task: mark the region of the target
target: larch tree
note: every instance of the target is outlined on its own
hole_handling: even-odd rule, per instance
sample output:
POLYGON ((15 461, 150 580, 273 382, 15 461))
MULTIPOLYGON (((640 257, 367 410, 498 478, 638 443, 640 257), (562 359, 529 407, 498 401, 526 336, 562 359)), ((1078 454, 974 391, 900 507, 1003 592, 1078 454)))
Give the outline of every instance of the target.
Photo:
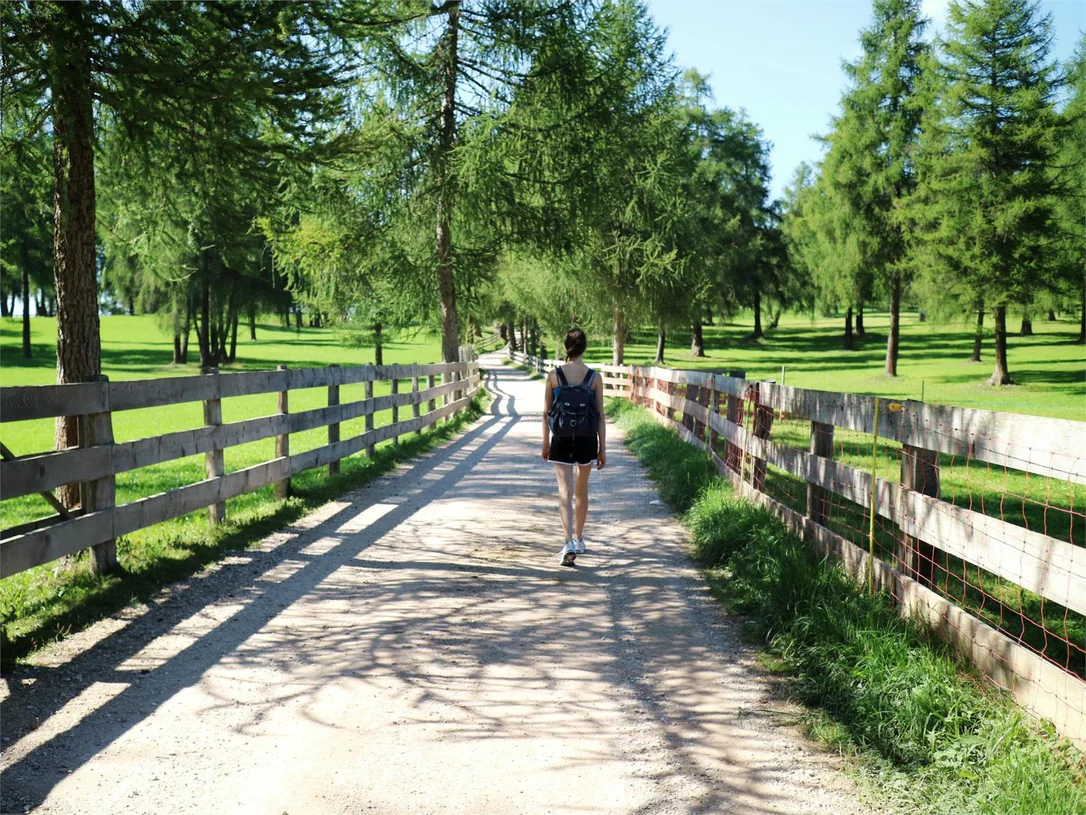
POLYGON ((850 210, 851 229, 863 230, 865 255, 861 262, 863 273, 872 277, 874 283, 888 291, 890 304, 890 324, 885 361, 885 374, 896 377, 899 347, 901 298, 909 266, 904 224, 896 217, 904 200, 915 188, 914 154, 919 134, 921 107, 917 90, 922 61, 930 46, 922 39, 927 23, 922 16, 920 0, 875 0, 871 25, 861 33, 862 56, 855 62, 844 64, 851 85, 842 98, 842 112, 830 137, 831 153, 827 160, 840 202, 850 210))
POLYGON ((961 278, 953 288, 963 291, 969 308, 982 301, 994 312, 995 368, 987 383, 997 386, 1013 383, 1008 365, 1006 316, 1009 306, 1028 303, 1039 290, 1054 285, 1053 235, 1058 230, 1053 207, 1060 187, 1055 170, 1061 121, 1053 102, 1060 81, 1058 65, 1051 60, 1051 18, 1039 14, 1037 3, 1026 0, 987 0, 973 4, 955 0, 950 6, 947 38, 937 68, 942 94, 925 112, 919 149, 918 188, 905 212, 925 247, 961 278))
MULTIPOLYGON (((49 126, 52 132, 54 225, 53 262, 56 294, 58 383, 91 381, 101 373, 98 272, 96 256, 97 196, 95 175, 96 115, 111 110, 123 127, 146 133, 167 126, 182 127, 189 109, 202 102, 239 100, 262 109, 269 118, 285 120, 310 108, 315 90, 329 84, 320 31, 308 24, 309 8, 303 5, 188 3, 130 4, 94 1, 77 3, 9 2, 0 7, 3 34, 0 79, 4 94, 27 108, 42 99, 35 119, 39 127, 49 126)), ((58 449, 78 445, 77 422, 62 416, 56 423, 55 444, 58 449)), ((74 489, 61 489, 61 499, 70 505, 78 500, 74 489)), ((302 132, 313 124, 308 119, 297 128, 302 132)), ((234 135, 218 133, 222 143, 234 135)))

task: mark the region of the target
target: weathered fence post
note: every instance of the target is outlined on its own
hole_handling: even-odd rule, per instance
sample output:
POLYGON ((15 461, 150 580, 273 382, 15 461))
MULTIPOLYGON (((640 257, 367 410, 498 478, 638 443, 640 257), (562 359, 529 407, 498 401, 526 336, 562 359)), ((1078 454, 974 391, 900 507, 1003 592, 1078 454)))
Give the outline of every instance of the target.
POLYGON ((393 444, 399 444, 399 434, 395 432, 395 427, 398 423, 399 419, 399 408, 395 401, 399 393, 399 381, 394 375, 391 381, 391 393, 393 397, 393 404, 391 410, 391 418, 394 434, 392 438, 393 444))
MULTIPOLYGON (((811 454, 827 459, 832 459, 834 454, 833 442, 834 438, 834 425, 812 421, 810 435, 809 450, 811 454)), ((824 488, 808 481, 807 488, 807 517, 821 525, 826 525, 829 515, 829 492, 824 488)))
POLYGON ((718 432, 713 428, 712 421, 712 415, 719 415, 719 392, 716 387, 715 375, 712 377, 709 392, 709 422, 706 423, 705 431, 705 440, 710 446, 713 453, 717 455, 719 436, 718 432))
MULTIPOLYGON (((288 474, 286 478, 275 483, 275 497, 280 501, 290 497, 291 489, 289 470, 289 432, 277 435, 276 444, 276 458, 288 458, 288 474)), ((285 375, 286 383, 283 390, 278 393, 278 415, 289 415, 288 393, 289 389, 289 378, 285 375)), ((276 370, 286 372, 287 364, 279 364, 276 370)))
MULTIPOLYGON (((364 389, 364 397, 366 401, 370 402, 369 411, 365 416, 364 432, 370 434, 374 429, 374 414, 372 402, 374 398, 374 384, 373 377, 376 376, 376 367, 371 371, 371 378, 365 382, 364 389)), ((375 444, 371 441, 366 448, 366 455, 372 459, 375 454, 375 444)))
MULTIPOLYGON (((436 385, 436 376, 430 373, 427 377, 427 389, 432 390, 436 385)), ((427 413, 433 413, 436 409, 436 399, 432 396, 428 401, 427 413)))
MULTIPOLYGON (((912 490, 918 493, 935 498, 940 498, 939 452, 903 444, 901 454, 901 470, 900 479, 903 490, 912 490)), ((931 585, 934 578, 935 547, 909 535, 902 531, 897 547, 897 558, 905 574, 912 576, 924 585, 931 585)))
MULTIPOLYGON (((419 419, 421 414, 421 407, 418 394, 420 389, 419 386, 420 377, 417 375, 412 378, 412 418, 415 420, 419 419)), ((419 434, 423 433, 420 427, 415 433, 419 434)))
MULTIPOLYGON (((214 398, 208 399, 203 402, 203 415, 205 425, 212 427, 222 425, 222 413, 221 400, 218 396, 219 392, 218 381, 216 377, 214 384, 214 398)), ((209 479, 222 477, 224 473, 224 452, 222 448, 217 447, 205 453, 205 477, 209 479)), ((226 506, 225 501, 209 505, 209 525, 214 528, 226 520, 226 506)), ((201 368, 201 374, 218 377, 218 367, 201 368)))
MULTIPOLYGON (((332 381, 328 388, 328 407, 334 407, 340 405, 339 365, 334 363, 329 366, 332 370, 332 381)), ((340 442, 340 421, 329 422, 327 435, 329 445, 340 442)), ((330 477, 340 473, 340 461, 338 457, 328 463, 328 473, 330 477)))
MULTIPOLYGON (((769 438, 774 416, 772 408, 763 404, 761 398, 762 393, 761 388, 756 385, 755 390, 753 432, 755 438, 764 439, 769 438)), ((752 486, 757 490, 764 493, 767 468, 766 459, 754 456, 752 463, 752 486)))
MULTIPOLYGON (((743 425, 743 402, 741 397, 728 393, 726 400, 726 419, 742 429, 743 425)), ((727 468, 741 475, 742 459, 742 447, 726 439, 725 444, 725 460, 727 468)), ((728 372, 729 377, 741 380, 745 378, 745 370, 733 369, 728 372)))
MULTIPOLYGON (((100 511, 112 511, 115 505, 115 476, 109 475, 102 478, 81 483, 79 489, 82 508, 85 514, 100 511)), ((80 421, 80 447, 113 446, 113 436, 110 407, 107 388, 106 412, 84 415, 80 421)), ((117 568, 116 540, 112 539, 92 547, 90 562, 92 576, 101 577, 117 568)), ((108 383, 108 377, 99 374, 93 381, 108 383)))

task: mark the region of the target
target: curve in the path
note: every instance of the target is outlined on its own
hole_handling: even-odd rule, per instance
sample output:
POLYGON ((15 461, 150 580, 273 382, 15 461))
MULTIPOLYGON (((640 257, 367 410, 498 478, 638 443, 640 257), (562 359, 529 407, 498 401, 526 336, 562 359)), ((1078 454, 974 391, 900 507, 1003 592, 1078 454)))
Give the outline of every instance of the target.
POLYGON ((541 383, 488 357, 492 410, 460 437, 403 468, 164 594, 160 601, 108 620, 52 648, 7 679, 1 706, 3 747, 0 810, 70 813, 427 813, 870 813, 832 759, 809 747, 792 724, 796 712, 778 700, 731 621, 719 611, 685 554, 683 534, 612 429, 607 470, 593 475, 588 553, 570 570, 555 565, 560 544, 553 470, 539 459, 541 383))

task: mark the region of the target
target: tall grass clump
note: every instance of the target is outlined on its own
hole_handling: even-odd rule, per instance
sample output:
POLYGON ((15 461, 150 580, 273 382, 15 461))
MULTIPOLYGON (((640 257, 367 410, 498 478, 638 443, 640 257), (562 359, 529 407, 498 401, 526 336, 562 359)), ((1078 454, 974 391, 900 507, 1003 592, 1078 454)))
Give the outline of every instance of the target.
POLYGON ((662 499, 681 514, 689 531, 693 557, 702 567, 715 593, 731 611, 744 615, 747 628, 786 667, 794 696, 811 708, 811 733, 854 755, 883 797, 907 811, 964 815, 1068 815, 1086 812, 1086 781, 1082 754, 1021 712, 1008 696, 987 684, 924 625, 900 618, 887 595, 868 593, 832 562, 820 557, 767 510, 735 496, 729 484, 713 474, 708 458, 634 406, 610 407, 626 434, 627 441, 659 488, 662 499), (700 476, 699 460, 710 474, 700 476))

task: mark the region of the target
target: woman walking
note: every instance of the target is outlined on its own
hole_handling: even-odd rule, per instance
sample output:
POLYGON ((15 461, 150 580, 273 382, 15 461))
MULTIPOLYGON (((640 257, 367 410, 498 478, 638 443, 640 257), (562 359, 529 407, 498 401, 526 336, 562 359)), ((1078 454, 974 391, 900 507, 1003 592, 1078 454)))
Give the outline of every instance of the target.
POLYGON ((549 373, 546 383, 542 458, 554 464, 558 481, 559 507, 565 542, 559 556, 561 566, 573 566, 577 555, 586 552, 583 532, 588 510, 588 482, 593 466, 602 470, 606 464, 606 425, 603 416, 603 384, 595 372, 581 361, 587 345, 587 338, 583 329, 573 328, 567 334, 564 341, 567 362, 549 373))

